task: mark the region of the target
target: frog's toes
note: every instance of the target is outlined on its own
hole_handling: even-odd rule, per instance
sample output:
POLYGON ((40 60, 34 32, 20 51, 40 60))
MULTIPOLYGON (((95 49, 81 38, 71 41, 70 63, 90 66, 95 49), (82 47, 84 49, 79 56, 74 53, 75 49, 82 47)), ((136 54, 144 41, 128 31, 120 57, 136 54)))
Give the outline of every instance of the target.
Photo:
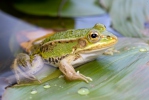
POLYGON ((91 79, 93 78, 87 77, 79 72, 78 70, 76 74, 78 74, 76 75, 80 77, 80 79, 88 83, 88 82, 93 80, 91 79))
POLYGON ((113 55, 113 52, 110 51, 106 51, 102 54, 107 55, 113 55))
POLYGON ((36 80, 41 84, 43 82, 39 79, 36 80))
POLYGON ((119 53, 121 52, 115 49, 112 51, 115 53, 119 53))
POLYGON ((93 81, 93 79, 89 77, 86 77, 86 79, 90 80, 88 81, 93 81))
POLYGON ((18 54, 18 55, 14 61, 11 67, 15 74, 16 79, 18 84, 27 80, 34 81, 38 81, 40 83, 42 82, 37 78, 39 77, 35 76, 36 73, 41 70, 44 64, 41 57, 39 55, 35 55, 31 58, 29 55, 22 53, 18 54))
POLYGON ((102 54, 107 55, 113 55, 115 53, 119 53, 119 51, 113 48, 109 48, 111 49, 108 49, 102 54))

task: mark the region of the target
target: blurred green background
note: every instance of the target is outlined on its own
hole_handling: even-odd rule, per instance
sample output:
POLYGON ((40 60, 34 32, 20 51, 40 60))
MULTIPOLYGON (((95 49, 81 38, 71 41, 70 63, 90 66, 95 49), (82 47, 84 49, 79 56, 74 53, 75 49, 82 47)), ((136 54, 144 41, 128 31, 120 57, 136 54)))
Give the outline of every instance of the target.
POLYGON ((5 100, 51 100, 55 99, 70 100, 70 99, 75 100, 100 100, 149 100, 148 94, 149 92, 149 73, 148 75, 149 69, 149 48, 148 44, 149 30, 149 0, 10 0, 0 0, 0 95, 0 99, 5 100), (101 23, 106 25, 108 31, 112 32, 119 38, 119 42, 116 44, 115 48, 121 52, 117 53, 112 56, 106 56, 104 55, 100 56, 95 60, 85 64, 77 68, 80 72, 88 76, 92 77, 94 81, 88 84, 81 81, 68 82, 61 78, 59 80, 58 76, 62 74, 59 70, 49 66, 49 73, 48 77, 44 79, 45 82, 41 84, 37 84, 36 82, 25 84, 20 85, 22 86, 13 86, 6 89, 5 88, 15 82, 15 78, 10 68, 14 58, 20 52, 25 52, 20 46, 20 41, 24 41, 28 39, 21 35, 24 34, 28 34, 31 32, 40 33, 40 31, 51 30, 55 32, 75 28, 75 29, 82 28, 87 28, 92 27, 97 23, 101 23), (80 92, 86 95, 81 95, 79 91, 83 88, 84 89, 80 92), (48 88, 43 87, 47 86, 48 88))

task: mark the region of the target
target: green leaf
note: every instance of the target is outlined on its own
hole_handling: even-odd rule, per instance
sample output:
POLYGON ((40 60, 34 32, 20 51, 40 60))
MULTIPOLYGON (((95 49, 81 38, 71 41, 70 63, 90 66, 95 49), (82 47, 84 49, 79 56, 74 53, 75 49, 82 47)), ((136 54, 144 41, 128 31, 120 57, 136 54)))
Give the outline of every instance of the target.
POLYGON ((116 48, 121 52, 119 53, 115 53, 113 56, 109 55, 104 55, 99 57, 95 60, 86 64, 83 65, 76 69, 77 70, 78 70, 85 75, 90 77, 94 80, 88 84, 84 82, 80 81, 76 81, 70 82, 67 81, 62 78, 56 78, 49 80, 42 84, 37 85, 23 86, 14 86, 6 89, 5 92, 2 97, 2 100, 55 100, 59 100, 57 99, 66 100, 77 100, 75 99, 82 100, 129 100, 147 100, 149 99, 148 95, 149 91, 148 87, 149 81, 149 49, 148 44, 143 41, 139 39, 127 38, 121 38, 116 46, 116 48), (89 93, 86 95, 82 95, 78 94, 78 90, 82 91, 79 89, 83 87, 85 88, 83 93, 89 93))
POLYGON ((99 0, 100 4, 107 10, 110 10, 111 7, 113 2, 115 1, 113 0, 99 0))
POLYGON ((26 2, 24 1, 17 3, 14 4, 14 7, 19 10, 28 14, 44 16, 46 15, 51 16, 55 16, 72 17, 84 16, 91 15, 97 15, 105 13, 104 10, 101 9, 98 4, 97 0, 80 0, 82 1, 78 0, 45 0, 41 2, 42 1, 38 2, 40 1, 37 2, 33 0, 34 1, 26 2))
POLYGON ((110 11, 109 10, 112 19, 112 23, 113 27, 114 28, 123 35, 129 37, 138 37, 140 38, 145 37, 149 37, 149 31, 148 24, 146 27, 145 23, 149 24, 149 1, 147 0, 113 0, 114 2, 112 3, 110 11))

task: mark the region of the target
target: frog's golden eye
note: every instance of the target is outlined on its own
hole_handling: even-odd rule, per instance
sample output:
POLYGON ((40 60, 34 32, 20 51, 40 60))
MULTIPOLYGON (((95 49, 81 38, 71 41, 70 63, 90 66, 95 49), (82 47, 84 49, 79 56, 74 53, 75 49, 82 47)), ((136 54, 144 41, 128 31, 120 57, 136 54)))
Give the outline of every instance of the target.
POLYGON ((89 33, 89 41, 94 43, 99 41, 100 39, 99 33, 95 31, 93 31, 89 33))

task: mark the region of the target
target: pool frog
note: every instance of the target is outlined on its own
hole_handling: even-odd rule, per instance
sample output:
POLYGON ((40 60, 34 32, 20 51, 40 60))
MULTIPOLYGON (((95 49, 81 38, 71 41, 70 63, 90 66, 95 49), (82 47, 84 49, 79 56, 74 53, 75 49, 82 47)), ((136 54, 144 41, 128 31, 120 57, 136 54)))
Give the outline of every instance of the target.
POLYGON ((92 28, 80 29, 73 29, 56 33, 51 36, 44 38, 41 42, 37 43, 38 42, 33 43, 33 44, 29 52, 29 54, 22 53, 18 54, 13 63, 12 68, 15 73, 15 74, 17 81, 18 85, 20 81, 20 75, 21 75, 30 80, 35 80, 40 81, 35 76, 35 74, 43 68, 45 63, 59 68, 60 71, 62 72, 66 79, 71 80, 82 80, 86 82, 92 81, 92 78, 86 76, 82 74, 78 71, 76 72, 74 68, 75 67, 95 59, 100 55, 101 55, 108 49, 112 47, 116 44, 118 40, 116 36, 106 30, 106 27, 102 24, 95 24, 92 28))

